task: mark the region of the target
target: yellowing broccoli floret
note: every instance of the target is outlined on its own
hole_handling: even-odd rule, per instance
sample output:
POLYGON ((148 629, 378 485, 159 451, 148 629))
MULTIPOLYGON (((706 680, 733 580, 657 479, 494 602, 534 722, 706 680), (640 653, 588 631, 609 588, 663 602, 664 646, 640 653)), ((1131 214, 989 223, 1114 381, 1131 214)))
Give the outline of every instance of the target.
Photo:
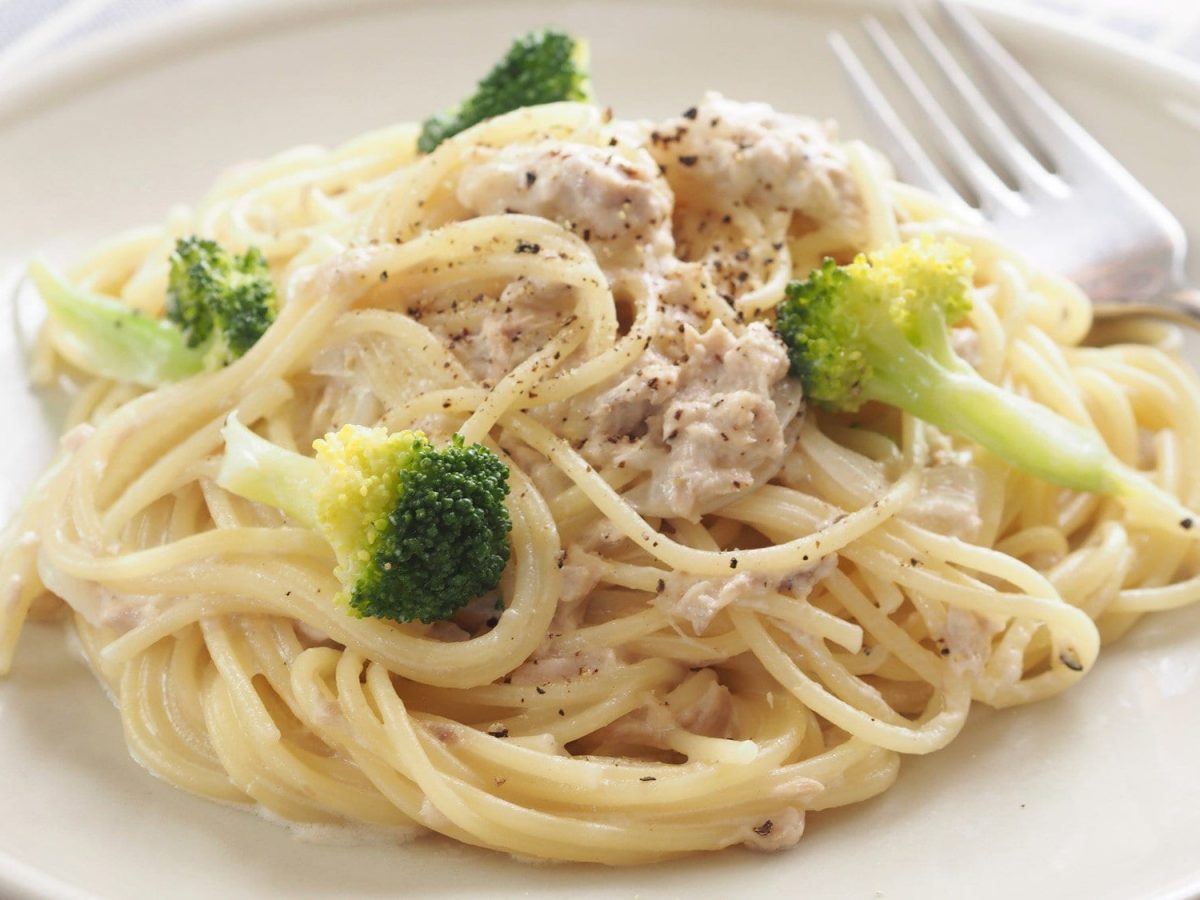
POLYGON ((312 458, 277 447, 232 419, 225 427, 226 452, 217 483, 232 492, 282 509, 302 523, 319 530, 332 547, 339 562, 335 573, 344 588, 337 599, 355 615, 430 622, 450 617, 467 602, 496 588, 509 557, 511 521, 504 503, 508 490, 508 467, 492 452, 478 443, 467 447, 457 435, 446 447, 435 448, 419 430, 389 433, 384 429, 349 425, 313 443, 317 454, 312 458))
POLYGON ((338 578, 347 583, 357 584, 361 573, 369 564, 388 525, 388 517, 396 505, 401 481, 396 474, 409 466, 415 449, 423 443, 417 432, 405 431, 389 435, 383 428, 370 429, 347 426, 313 443, 317 461, 324 466, 325 477, 319 484, 315 497, 317 518, 339 561, 338 578))
POLYGON ((1117 496, 1143 523, 1176 529, 1192 527, 1193 515, 1174 498, 1116 459, 1095 432, 1079 427, 1040 404, 988 382, 952 350, 949 327, 971 310, 972 264, 967 249, 953 241, 925 237, 859 257, 844 267, 828 259, 804 281, 791 282, 777 310, 776 330, 788 348, 792 374, 800 380, 809 398, 834 409, 853 411, 872 400, 895 406, 946 431, 974 441, 1011 465, 1054 484, 1078 490, 1117 496))
POLYGON ((839 409, 854 410, 869 398, 900 405, 878 394, 895 387, 887 377, 876 379, 876 364, 898 354, 907 358, 917 348, 951 369, 966 366, 951 350, 946 324, 961 319, 971 309, 970 286, 972 263, 964 246, 952 241, 936 242, 929 238, 858 256, 849 265, 839 266, 830 258, 805 281, 788 284, 785 300, 777 308, 776 329, 788 347, 792 373, 802 381, 808 397, 839 409))

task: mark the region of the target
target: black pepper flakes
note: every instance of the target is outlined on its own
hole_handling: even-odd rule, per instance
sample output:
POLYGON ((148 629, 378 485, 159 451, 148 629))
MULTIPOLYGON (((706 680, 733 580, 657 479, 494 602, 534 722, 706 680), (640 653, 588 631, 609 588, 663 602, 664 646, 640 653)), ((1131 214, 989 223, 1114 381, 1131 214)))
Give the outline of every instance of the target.
POLYGON ((693 106, 684 111, 682 114, 683 117, 689 120, 695 120, 697 116, 698 112, 697 107, 693 106))
POLYGON ((689 167, 694 166, 698 161, 698 155, 682 155, 678 157, 678 162, 682 165, 689 167))
POLYGON ((541 248, 539 244, 518 240, 516 247, 516 252, 520 254, 523 253, 535 254, 540 252, 541 248))
POLYGON ((532 186, 536 182, 537 178, 537 174, 532 171, 525 171, 525 184, 527 188, 532 186))
POLYGON ((639 781, 644 782, 653 782, 657 780, 655 776, 644 776, 639 779, 639 781))
POLYGON ((507 738, 509 735, 509 731, 505 726, 488 731, 489 735, 496 738, 507 738))
POLYGON ((773 821, 769 819, 764 821, 761 825, 755 827, 753 831, 757 834, 764 837, 770 835, 773 829, 773 821))
POLYGON ((1060 661, 1068 668, 1076 672, 1082 672, 1084 668, 1081 662, 1071 654, 1064 652, 1059 657, 1060 661))

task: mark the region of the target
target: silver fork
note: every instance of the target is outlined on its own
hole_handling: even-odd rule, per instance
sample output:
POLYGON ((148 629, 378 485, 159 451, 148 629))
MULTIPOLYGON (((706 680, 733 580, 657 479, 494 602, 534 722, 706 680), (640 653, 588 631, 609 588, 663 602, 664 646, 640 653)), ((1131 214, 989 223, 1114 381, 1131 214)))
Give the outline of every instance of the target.
MULTIPOLYGON (((1045 267, 1070 277, 1089 294, 1099 315, 1147 314, 1182 320, 1200 327, 1200 292, 1189 286, 1184 273, 1186 238, 1180 222, 1039 85, 966 9, 945 0, 936 0, 950 26, 1012 115, 1048 158, 1046 166, 989 101, 912 3, 900 3, 903 18, 959 100, 966 120, 1016 184, 1013 188, 974 148, 881 23, 871 15, 863 20, 868 37, 919 109, 957 179, 975 195, 976 207, 1000 237, 1045 267)), ((828 40, 877 128, 883 145, 902 178, 961 206, 973 206, 936 165, 841 34, 833 32, 828 40)))

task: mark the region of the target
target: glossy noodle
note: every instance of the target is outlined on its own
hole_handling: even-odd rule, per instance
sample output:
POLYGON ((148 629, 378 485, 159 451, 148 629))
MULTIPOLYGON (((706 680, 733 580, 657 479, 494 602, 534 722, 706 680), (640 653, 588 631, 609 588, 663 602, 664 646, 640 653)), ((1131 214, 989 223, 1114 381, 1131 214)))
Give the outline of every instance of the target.
POLYGON ((528 108, 485 122, 418 156, 415 125, 383 129, 332 150, 303 148, 229 171, 197 208, 103 245, 69 270, 72 281, 158 316, 174 239, 193 233, 265 253, 280 300, 279 316, 251 351, 228 367, 149 391, 83 371, 52 321, 41 334, 34 376, 77 388, 61 455, 13 524, 0 565, 0 669, 8 670, 25 619, 66 617, 119 710, 131 754, 153 774, 199 796, 262 810, 289 823, 417 828, 524 857, 631 864, 734 845, 779 850, 799 840, 808 813, 861 801, 888 789, 904 755, 935 752, 959 734, 973 700, 1001 707, 1048 698, 1086 678, 1102 647, 1144 614, 1200 598, 1194 539, 1132 526, 1114 499, 1060 489, 1009 468, 981 449, 876 403, 839 415, 804 400, 769 321, 787 283, 819 265, 929 233, 967 245, 975 265, 974 308, 954 344, 979 373, 1101 434, 1116 455, 1193 508, 1200 500, 1200 393, 1194 373, 1169 350, 1132 342, 1086 347, 1091 308, 1073 285, 1030 267, 966 215, 891 177, 885 162, 865 145, 839 142, 827 125, 710 95, 682 115, 657 124, 616 121, 596 106, 567 103, 528 108), (353 617, 335 603, 334 556, 320 536, 217 486, 224 423, 231 412, 274 444, 308 453, 313 440, 347 423, 423 429, 437 443, 457 432, 496 451, 510 467, 511 557, 497 592, 432 625, 353 617))

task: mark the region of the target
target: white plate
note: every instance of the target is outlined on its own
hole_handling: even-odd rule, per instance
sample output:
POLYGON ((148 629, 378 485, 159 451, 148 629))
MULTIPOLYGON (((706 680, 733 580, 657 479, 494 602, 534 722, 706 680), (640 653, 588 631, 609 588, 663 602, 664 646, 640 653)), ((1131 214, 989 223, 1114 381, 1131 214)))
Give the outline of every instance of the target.
MULTIPOLYGON (((180 793, 148 776, 126 756, 117 716, 55 628, 30 627, 11 678, 0 684, 0 894, 140 897, 381 895, 578 897, 759 896, 862 897, 1091 897, 1186 896, 1200 891, 1200 784, 1194 756, 1200 743, 1200 608, 1146 620, 1129 638, 1105 652, 1094 674, 1066 697, 999 714, 977 709, 965 732, 946 752, 905 761, 898 785, 874 802, 811 818, 809 833, 793 852, 766 857, 736 850, 665 866, 617 871, 574 865, 532 867, 436 838, 405 846, 334 847, 302 844, 276 825, 180 793)), ((866 0, 850 3, 547 3, 475 1, 449 4, 295 4, 235 15, 205 13, 104 39, 0 96, 0 287, 34 250, 63 256, 120 228, 159 220, 172 202, 195 198, 224 165, 302 142, 334 142, 395 119, 418 118, 460 96, 514 33, 553 20, 591 38, 597 90, 623 116, 666 115, 684 108, 709 86, 741 99, 766 99, 785 109, 839 117, 850 135, 866 131, 823 40, 829 27, 851 29, 866 0)), ((985 18, 1046 84, 1180 216, 1192 235, 1200 234, 1200 198, 1194 191, 1200 116, 1200 78, 1174 65, 1046 23, 989 13, 985 18)), ((53 439, 42 404, 27 391, 10 328, 0 329, 0 409, 21 423, 0 446, 0 512, 6 519, 24 487, 43 466, 53 439)))

